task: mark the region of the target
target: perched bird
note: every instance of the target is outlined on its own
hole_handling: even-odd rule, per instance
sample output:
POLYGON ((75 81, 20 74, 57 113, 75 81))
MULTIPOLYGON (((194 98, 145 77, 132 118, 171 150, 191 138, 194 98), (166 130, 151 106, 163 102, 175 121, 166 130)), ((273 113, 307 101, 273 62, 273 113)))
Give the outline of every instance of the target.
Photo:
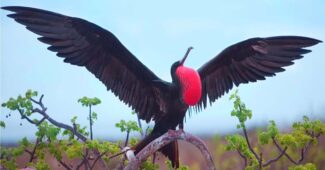
MULTIPOLYGON (((38 40, 49 45, 48 49, 57 53, 57 56, 64 58, 64 62, 79 66, 83 66, 96 76, 100 81, 122 101, 134 110, 140 118, 148 122, 152 120, 155 121, 153 131, 133 148, 136 154, 149 143, 171 129, 183 128, 183 119, 190 106, 199 111, 203 109, 230 90, 233 86, 265 79, 265 77, 275 76, 275 73, 284 71, 283 67, 292 65, 294 60, 302 58, 304 54, 311 52, 304 47, 309 47, 322 42, 312 38, 297 36, 281 36, 262 38, 251 38, 228 47, 197 70, 184 66, 185 61, 192 47, 190 47, 183 58, 175 62, 171 67, 172 82, 166 82, 158 77, 135 57, 112 33, 90 22, 79 18, 71 17, 44 10, 26 7, 11 6, 1 8, 14 12, 8 16, 24 26, 29 30, 41 36, 38 40)), ((178 148, 177 141, 163 147, 160 151, 170 159, 174 167, 179 167, 178 148)))

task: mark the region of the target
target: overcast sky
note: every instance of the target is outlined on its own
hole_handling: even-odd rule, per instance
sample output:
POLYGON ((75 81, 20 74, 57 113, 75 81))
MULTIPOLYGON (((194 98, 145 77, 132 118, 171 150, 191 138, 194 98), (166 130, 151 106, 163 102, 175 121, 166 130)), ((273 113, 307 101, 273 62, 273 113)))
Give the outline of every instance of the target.
MULTIPOLYGON (((240 41, 254 37, 263 37, 283 35, 298 35, 311 37, 325 41, 325 1, 311 1, 307 0, 293 1, 270 0, 242 1, 166 1, 158 2, 148 1, 110 1, 106 0, 98 1, 69 1, 63 0, 49 1, 31 0, 27 1, 11 0, 1 0, 1 6, 17 5, 34 7, 48 10, 71 16, 82 18, 99 25, 115 34, 124 45, 141 61, 156 74, 163 79, 170 81, 170 68, 171 64, 182 57, 189 46, 195 47, 186 62, 189 67, 198 68, 225 48, 240 41)), ((98 114, 98 119, 94 126, 94 137, 99 139, 108 138, 125 138, 114 126, 120 119, 131 120, 136 120, 136 116, 129 114, 132 110, 119 101, 112 93, 106 91, 106 87, 84 68, 70 65, 65 63, 53 53, 47 50, 45 45, 36 40, 37 36, 6 16, 10 13, 1 9, 1 103, 30 89, 34 89, 45 95, 44 103, 48 109, 48 113, 55 119, 62 122, 69 123, 70 118, 76 115, 81 124, 87 125, 87 109, 83 107, 76 101, 83 96, 98 97, 102 100, 102 104, 93 108, 98 114)), ((246 105, 253 110, 253 119, 249 121, 249 126, 261 125, 270 120, 275 120, 279 125, 284 126, 301 119, 302 115, 319 118, 325 116, 325 99, 324 95, 325 79, 325 49, 323 43, 311 48, 313 52, 306 55, 294 65, 287 68, 285 72, 261 82, 238 86, 239 93, 246 105)), ((237 120, 230 116, 232 105, 228 93, 207 109, 199 113, 186 118, 185 131, 196 134, 222 134, 236 129, 237 120)), ((1 141, 20 139, 25 136, 32 138, 36 128, 21 120, 17 114, 2 108, 0 118, 7 123, 7 128, 1 131, 1 141), (9 114, 13 115, 8 120, 4 117, 9 114)))

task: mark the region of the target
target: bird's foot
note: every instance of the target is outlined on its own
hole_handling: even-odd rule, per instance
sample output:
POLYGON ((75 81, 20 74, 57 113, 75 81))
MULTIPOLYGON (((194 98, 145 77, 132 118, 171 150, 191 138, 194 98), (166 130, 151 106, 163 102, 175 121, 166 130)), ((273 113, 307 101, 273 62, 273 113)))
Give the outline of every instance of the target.
POLYGON ((133 161, 131 160, 136 159, 134 152, 130 147, 124 147, 122 151, 123 153, 124 151, 126 156, 128 160, 129 161, 133 161))

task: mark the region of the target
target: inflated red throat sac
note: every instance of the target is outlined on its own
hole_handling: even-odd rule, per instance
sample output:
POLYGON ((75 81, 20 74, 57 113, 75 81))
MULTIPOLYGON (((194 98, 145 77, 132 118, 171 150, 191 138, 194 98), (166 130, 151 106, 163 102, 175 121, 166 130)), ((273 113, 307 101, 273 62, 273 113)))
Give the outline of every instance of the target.
POLYGON ((182 98, 185 103, 191 106, 196 105, 199 101, 201 97, 201 93, 202 88, 201 81, 200 77, 197 71, 191 68, 190 68, 183 66, 179 66, 176 70, 176 74, 180 82, 182 93, 182 98))

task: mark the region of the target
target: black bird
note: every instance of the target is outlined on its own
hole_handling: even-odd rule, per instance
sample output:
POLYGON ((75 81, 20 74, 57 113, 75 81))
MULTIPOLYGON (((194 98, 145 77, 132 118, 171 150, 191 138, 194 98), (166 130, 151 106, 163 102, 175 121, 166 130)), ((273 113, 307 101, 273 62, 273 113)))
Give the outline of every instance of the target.
MULTIPOLYGON (((27 29, 41 36, 38 40, 49 45, 48 49, 57 53, 57 56, 64 58, 64 62, 79 66, 83 66, 96 76, 100 81, 122 101, 134 110, 140 118, 148 122, 154 120, 155 124, 153 131, 133 148, 136 154, 150 142, 171 129, 175 129, 178 125, 183 129, 183 119, 188 108, 192 106, 198 111, 207 107, 208 100, 210 104, 227 92, 235 85, 263 80, 267 77, 273 76, 277 73, 284 71, 283 67, 292 65, 294 60, 302 58, 304 54, 312 51, 304 49, 322 42, 312 38, 297 36, 282 36, 263 38, 251 38, 228 47, 197 70, 182 66, 191 48, 189 48, 183 59, 174 63, 171 68, 172 83, 163 81, 144 65, 110 32, 92 23, 85 20, 35 8, 11 6, 1 8, 15 13, 7 15, 21 24, 25 25, 27 29)), ((178 148, 176 141, 159 150, 171 160, 174 167, 179 167, 178 148)))

